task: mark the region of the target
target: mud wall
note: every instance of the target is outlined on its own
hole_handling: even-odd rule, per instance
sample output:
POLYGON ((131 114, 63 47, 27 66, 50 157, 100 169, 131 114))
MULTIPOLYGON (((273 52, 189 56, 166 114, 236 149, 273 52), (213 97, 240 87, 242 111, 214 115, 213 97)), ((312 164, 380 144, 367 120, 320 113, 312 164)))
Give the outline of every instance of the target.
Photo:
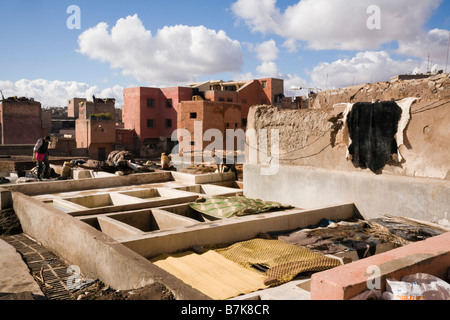
POLYGON ((404 159, 400 162, 392 161, 388 162, 381 173, 403 176, 444 179, 450 180, 450 161, 448 157, 450 129, 450 87, 442 87, 449 82, 448 75, 440 75, 439 82, 426 79, 403 81, 396 94, 392 90, 378 91, 386 84, 378 83, 370 86, 368 90, 372 95, 363 94, 362 86, 358 91, 351 92, 347 89, 343 89, 344 95, 323 92, 315 101, 327 100, 323 108, 284 110, 271 106, 260 106, 252 107, 249 113, 246 152, 247 163, 268 163, 292 166, 308 166, 325 169, 356 172, 370 172, 369 170, 356 167, 346 159, 347 143, 344 139, 342 122, 338 121, 346 106, 333 105, 339 103, 371 101, 371 97, 385 101, 391 98, 399 99, 411 95, 415 97, 419 95, 420 100, 416 101, 411 107, 411 118, 404 132, 404 143, 399 150, 404 159), (414 90, 408 86, 404 87, 404 83, 413 81, 420 83, 432 81, 433 85, 428 85, 421 91, 414 90), (279 131, 279 148, 271 149, 271 133, 274 129, 279 131), (260 129, 267 129, 268 138, 260 144, 261 133, 265 133, 260 129), (265 160, 260 154, 269 156, 265 160), (436 83, 441 86, 436 89, 436 83))
POLYGON ((448 75, 440 75, 433 79, 409 80, 400 80, 395 83, 381 83, 320 93, 315 99, 316 109, 282 110, 272 106, 255 106, 250 109, 246 137, 246 163, 244 167, 244 196, 291 204, 300 208, 312 208, 352 201, 363 217, 374 218, 386 214, 411 217, 450 226, 448 213, 450 190, 450 161, 447 154, 450 149, 450 94, 448 84, 448 75), (346 106, 336 106, 340 103, 371 102, 373 98, 384 101, 401 99, 409 96, 421 98, 410 107, 411 118, 404 132, 404 144, 398 148, 403 158, 401 162, 391 160, 376 174, 367 169, 356 167, 347 158, 348 142, 345 138, 342 116, 346 106))

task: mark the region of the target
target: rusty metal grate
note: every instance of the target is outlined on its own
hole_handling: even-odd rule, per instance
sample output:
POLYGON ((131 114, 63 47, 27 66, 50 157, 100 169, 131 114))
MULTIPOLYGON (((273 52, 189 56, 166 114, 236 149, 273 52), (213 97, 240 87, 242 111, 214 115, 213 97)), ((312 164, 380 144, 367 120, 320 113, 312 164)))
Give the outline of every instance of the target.
POLYGON ((71 276, 67 272, 68 266, 55 255, 39 244, 27 235, 23 233, 6 237, 4 240, 14 247, 22 256, 24 261, 28 266, 32 275, 40 287, 42 291, 49 300, 72 300, 72 294, 67 285, 67 279, 71 276))

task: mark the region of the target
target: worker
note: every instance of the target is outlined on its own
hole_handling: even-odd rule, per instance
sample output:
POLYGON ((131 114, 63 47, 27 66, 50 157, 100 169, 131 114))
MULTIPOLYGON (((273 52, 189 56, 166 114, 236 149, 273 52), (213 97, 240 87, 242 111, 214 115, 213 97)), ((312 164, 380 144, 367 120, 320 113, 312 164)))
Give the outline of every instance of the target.
POLYGON ((169 157, 164 153, 162 153, 161 156, 161 168, 164 170, 169 169, 170 163, 169 157))
POLYGON ((38 140, 33 150, 33 161, 36 161, 37 171, 37 178, 40 182, 42 180, 41 175, 43 172, 43 178, 47 179, 50 178, 50 167, 48 149, 51 140, 50 136, 46 136, 46 137, 38 139, 38 140))

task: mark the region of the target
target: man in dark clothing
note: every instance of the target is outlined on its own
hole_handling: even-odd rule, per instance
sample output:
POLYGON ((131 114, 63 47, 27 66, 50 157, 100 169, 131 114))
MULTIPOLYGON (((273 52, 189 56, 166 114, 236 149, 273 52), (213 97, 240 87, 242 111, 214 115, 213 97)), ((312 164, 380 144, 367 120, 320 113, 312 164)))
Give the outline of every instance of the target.
POLYGON ((36 144, 33 151, 33 160, 36 160, 36 164, 38 168, 37 176, 38 180, 41 180, 41 175, 44 169, 43 179, 44 178, 50 178, 50 165, 48 157, 48 147, 51 140, 52 139, 48 136, 39 139, 36 144))

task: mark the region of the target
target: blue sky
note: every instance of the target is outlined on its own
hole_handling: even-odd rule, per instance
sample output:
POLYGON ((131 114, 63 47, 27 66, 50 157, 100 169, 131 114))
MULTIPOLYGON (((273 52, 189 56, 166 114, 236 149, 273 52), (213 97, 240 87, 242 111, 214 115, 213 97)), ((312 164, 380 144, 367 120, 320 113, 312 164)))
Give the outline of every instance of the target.
POLYGON ((95 0, 91 1, 63 0, 0 0, 2 49, 0 53, 0 88, 5 96, 29 96, 41 101, 44 106, 65 106, 67 100, 75 96, 100 96, 117 98, 120 108, 123 88, 137 86, 165 86, 185 85, 189 82, 211 80, 240 80, 253 78, 272 77, 285 79, 285 95, 293 95, 292 86, 313 87, 328 89, 373 81, 384 81, 399 73, 409 73, 418 67, 422 73, 435 64, 440 70, 445 68, 450 26, 450 0, 231 0, 227 1, 183 0, 152 1, 134 0, 95 0), (80 10, 80 29, 69 29, 66 22, 72 15, 66 8, 75 4, 80 10), (379 27, 370 29, 367 25, 368 20, 379 23, 379 27), (373 4, 380 9, 379 13, 367 10, 373 4))

